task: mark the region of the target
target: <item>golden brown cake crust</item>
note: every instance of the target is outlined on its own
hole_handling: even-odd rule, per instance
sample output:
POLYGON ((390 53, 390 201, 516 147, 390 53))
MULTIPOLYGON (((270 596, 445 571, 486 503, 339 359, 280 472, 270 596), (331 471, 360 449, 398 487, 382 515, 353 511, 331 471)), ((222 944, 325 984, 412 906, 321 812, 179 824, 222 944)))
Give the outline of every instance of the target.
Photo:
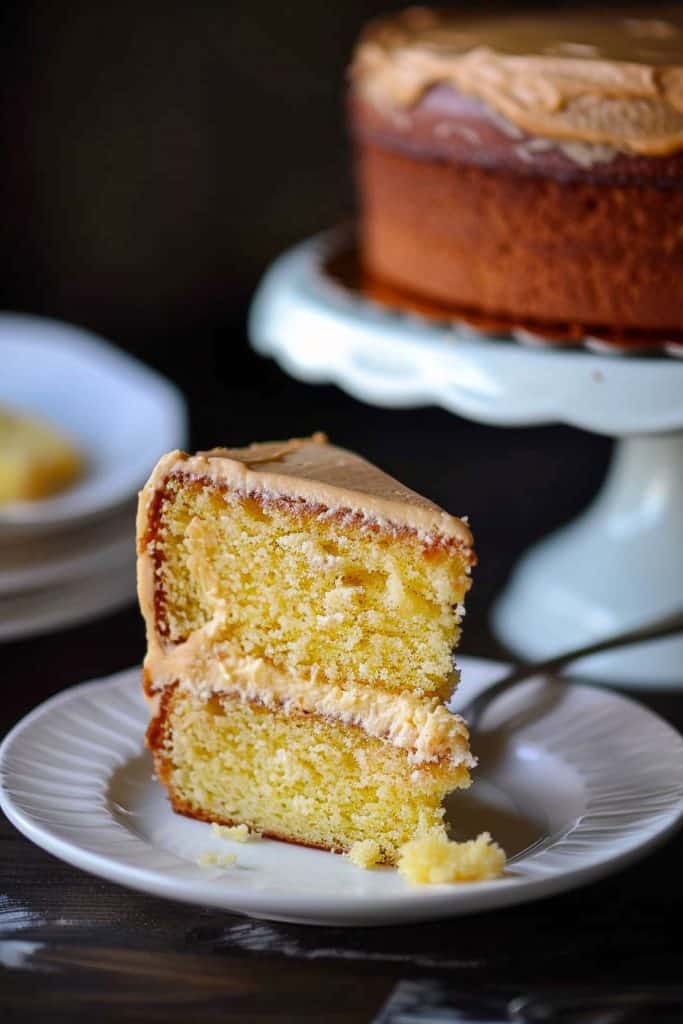
POLYGON ((452 162, 419 159, 365 142, 358 147, 357 168, 361 197, 361 255, 367 273, 398 288, 454 306, 536 322, 559 321, 594 327, 651 330, 657 342, 657 332, 678 331, 683 324, 683 240, 679 227, 683 220, 683 190, 644 185, 617 185, 565 182, 452 162))

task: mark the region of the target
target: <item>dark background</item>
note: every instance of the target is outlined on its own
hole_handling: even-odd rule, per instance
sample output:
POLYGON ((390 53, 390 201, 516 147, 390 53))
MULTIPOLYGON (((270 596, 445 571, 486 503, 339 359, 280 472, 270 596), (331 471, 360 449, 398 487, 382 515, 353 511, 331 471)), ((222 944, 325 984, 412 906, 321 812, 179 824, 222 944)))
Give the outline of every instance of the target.
POLYGON ((402 5, 347 0, 337 5, 306 0, 280 4, 242 1, 230 3, 53 4, 29 2, 6 8, 0 79, 3 149, 0 180, 4 211, 0 241, 0 307, 43 313, 90 327, 161 369, 179 384, 191 402, 193 447, 292 436, 323 428, 337 443, 356 448, 457 514, 470 514, 481 560, 471 600, 465 651, 491 642, 484 628, 486 607, 524 546, 577 512, 597 487, 608 459, 609 441, 565 428, 503 430, 473 425, 441 410, 379 411, 352 400, 334 388, 301 386, 249 351, 244 326, 249 299, 267 263, 288 245, 353 215, 354 202, 350 152, 344 124, 343 89, 345 68, 358 29, 370 16, 402 5))

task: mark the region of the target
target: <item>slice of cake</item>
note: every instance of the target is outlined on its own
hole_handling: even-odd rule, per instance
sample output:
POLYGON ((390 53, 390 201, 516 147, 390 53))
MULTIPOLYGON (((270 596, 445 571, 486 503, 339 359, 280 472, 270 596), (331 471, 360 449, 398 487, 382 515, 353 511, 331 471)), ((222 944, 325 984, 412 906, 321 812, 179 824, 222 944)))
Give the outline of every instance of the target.
POLYGON ((465 723, 443 705, 456 680, 452 659, 474 556, 468 527, 360 458, 316 436, 310 439, 252 445, 238 450, 217 449, 191 456, 175 451, 161 459, 141 495, 138 520, 139 592, 148 638, 144 685, 153 716, 148 734, 157 772, 178 812, 224 824, 241 824, 266 835, 341 852, 370 837, 379 844, 383 862, 395 862, 400 845, 443 822, 442 798, 454 788, 467 786, 473 763, 465 723))

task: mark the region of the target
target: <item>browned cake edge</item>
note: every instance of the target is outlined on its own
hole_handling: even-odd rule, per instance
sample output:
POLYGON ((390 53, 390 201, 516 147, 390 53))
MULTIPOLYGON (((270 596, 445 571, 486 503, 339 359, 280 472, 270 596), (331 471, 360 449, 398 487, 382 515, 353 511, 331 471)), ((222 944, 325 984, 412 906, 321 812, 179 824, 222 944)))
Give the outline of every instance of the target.
POLYGON ((421 159, 364 142, 356 150, 361 206, 360 235, 362 264, 370 276, 402 290, 453 306, 534 322, 568 322, 586 327, 661 332, 680 330, 683 323, 683 241, 678 227, 683 221, 683 190, 644 185, 609 185, 529 176, 462 163, 421 159))

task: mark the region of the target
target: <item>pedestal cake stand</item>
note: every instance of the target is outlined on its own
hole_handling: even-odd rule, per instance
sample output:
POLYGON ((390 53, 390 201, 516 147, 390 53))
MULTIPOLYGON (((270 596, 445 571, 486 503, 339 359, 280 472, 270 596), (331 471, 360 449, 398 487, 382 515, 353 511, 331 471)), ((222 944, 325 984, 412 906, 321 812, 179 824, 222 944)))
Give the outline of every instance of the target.
MULTIPOLYGON (((487 336, 463 323, 437 322, 373 302, 329 271, 331 254, 345 243, 339 233, 328 233, 300 244, 277 259, 262 280, 251 308, 249 328, 252 345, 259 353, 273 357, 291 375, 312 383, 335 383, 360 400, 381 406, 409 408, 432 403, 478 422, 502 426, 563 423, 617 439, 613 458, 603 488, 581 517, 535 546, 522 558, 493 612, 493 628, 507 647, 526 658, 538 659, 674 610, 683 604, 683 362, 664 355, 638 356, 607 354, 582 348, 524 347, 511 338, 487 336)), ((683 635, 586 659, 574 670, 603 681, 642 688, 683 688, 683 635)))

